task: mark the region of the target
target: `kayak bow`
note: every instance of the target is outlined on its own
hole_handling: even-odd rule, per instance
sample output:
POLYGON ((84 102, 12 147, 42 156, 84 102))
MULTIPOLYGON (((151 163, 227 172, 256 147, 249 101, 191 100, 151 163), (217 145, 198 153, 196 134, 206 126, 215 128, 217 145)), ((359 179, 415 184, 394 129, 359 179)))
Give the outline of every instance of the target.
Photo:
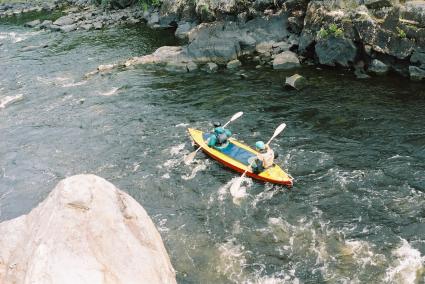
MULTIPOLYGON (((246 172, 252 158, 257 156, 258 152, 246 145, 232 138, 230 138, 227 146, 220 149, 209 147, 206 142, 210 134, 211 133, 205 133, 199 130, 189 128, 188 131, 195 144, 202 148, 205 153, 222 164, 240 173, 246 172)), ((293 178, 279 167, 278 165, 274 164, 273 166, 258 174, 253 173, 251 170, 248 170, 246 175, 252 178, 263 181, 278 184, 285 185, 289 187, 293 186, 293 178)))

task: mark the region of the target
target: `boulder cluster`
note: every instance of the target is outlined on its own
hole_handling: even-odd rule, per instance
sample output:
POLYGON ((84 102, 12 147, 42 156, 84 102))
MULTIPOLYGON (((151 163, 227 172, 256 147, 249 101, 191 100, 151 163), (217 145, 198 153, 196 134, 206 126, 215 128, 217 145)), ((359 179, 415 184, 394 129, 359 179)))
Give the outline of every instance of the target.
MULTIPOLYGON (((113 65, 154 64, 164 65, 169 70, 188 72, 201 68, 213 73, 218 68, 214 66, 236 69, 245 61, 255 62, 257 68, 269 66, 275 69, 290 69, 298 67, 302 63, 327 65, 354 69, 358 78, 367 78, 372 75, 396 72, 413 80, 425 80, 425 5, 423 1, 371 0, 244 0, 184 0, 140 1, 135 5, 134 0, 118 0, 98 1, 99 5, 95 7, 87 4, 88 0, 69 0, 74 7, 84 7, 73 11, 55 21, 30 21, 27 26, 63 31, 99 29, 107 25, 144 22, 153 28, 174 28, 176 36, 187 43, 179 47, 163 47, 150 56, 138 57, 113 65), (105 2, 109 8, 122 8, 117 10, 105 10, 105 2), (141 3, 150 4, 143 9, 141 3)), ((57 6, 63 5, 64 1, 53 4, 57 6)), ((9 9, 8 16, 16 13, 9 9)), ((0 16, 5 13, 0 6, 0 16)))

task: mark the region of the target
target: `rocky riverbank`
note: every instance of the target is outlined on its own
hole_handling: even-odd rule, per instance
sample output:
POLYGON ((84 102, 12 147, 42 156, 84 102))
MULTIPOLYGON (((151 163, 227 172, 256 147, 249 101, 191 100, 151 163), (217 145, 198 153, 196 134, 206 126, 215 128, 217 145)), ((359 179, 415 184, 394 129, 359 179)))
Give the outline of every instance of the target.
POLYGON ((61 181, 43 202, 28 214, 0 224, 0 283, 176 283, 175 273, 158 231, 144 209, 132 198, 102 178, 92 175, 77 175, 61 181))
MULTIPOLYGON (((188 42, 180 47, 162 47, 151 55, 133 58, 123 62, 99 66, 98 71, 108 70, 115 66, 128 66, 136 64, 161 64, 169 70, 188 72, 201 68, 213 73, 220 66, 235 70, 245 61, 256 62, 256 68, 269 67, 276 69, 292 69, 304 64, 318 64, 353 69, 359 78, 367 78, 372 75, 396 72, 413 80, 425 80, 425 1, 409 1, 401 3, 388 0, 359 0, 321 1, 296 0, 278 1, 261 0, 251 1, 197 0, 164 0, 158 8, 142 9, 140 4, 127 7, 135 1, 108 1, 110 7, 127 8, 119 10, 105 10, 105 7, 91 5, 86 2, 71 5, 81 7, 54 21, 32 21, 28 26, 68 32, 76 30, 100 29, 106 26, 118 24, 145 22, 153 28, 174 28, 176 36, 188 42)), ((62 2, 56 3, 57 7, 66 5, 62 2)), ((16 13, 8 11, 9 15, 16 13)))

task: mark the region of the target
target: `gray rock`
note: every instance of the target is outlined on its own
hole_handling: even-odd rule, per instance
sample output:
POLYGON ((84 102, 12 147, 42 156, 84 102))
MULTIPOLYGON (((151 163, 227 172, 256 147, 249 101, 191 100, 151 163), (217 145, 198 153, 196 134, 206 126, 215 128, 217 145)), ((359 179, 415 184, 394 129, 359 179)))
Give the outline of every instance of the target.
POLYGON ((39 27, 44 29, 49 28, 50 28, 51 24, 52 26, 52 21, 50 20, 44 20, 40 25, 39 27))
POLYGON ((153 26, 159 24, 159 16, 158 12, 155 12, 151 14, 147 23, 148 25, 152 27, 153 26))
POLYGON ((368 66, 368 71, 373 73, 381 75, 382 74, 386 74, 389 70, 390 69, 388 65, 385 64, 377 59, 374 59, 371 63, 369 67, 368 66))
POLYGON ((380 9, 380 8, 393 6, 393 3, 389 0, 364 0, 364 4, 367 8, 374 9, 380 9))
POLYGON ((303 88, 307 85, 307 80, 302 76, 298 74, 295 74, 289 77, 286 77, 285 84, 285 86, 288 86, 293 88, 297 90, 299 90, 303 88))
POLYGON ((366 79, 370 78, 370 76, 366 74, 365 70, 362 68, 355 68, 354 75, 355 73, 356 78, 361 79, 366 79))
POLYGON ((175 36, 181 39, 186 39, 187 41, 189 32, 195 25, 193 23, 187 22, 182 22, 180 23, 179 23, 177 28, 175 32, 175 36))
POLYGON ((102 29, 103 27, 103 23, 101 22, 96 22, 94 23, 93 24, 93 28, 99 30, 97 29, 102 29))
POLYGON ((352 41, 352 40, 341 37, 335 37, 331 36, 324 39, 319 40, 315 47, 316 54, 319 59, 320 63, 325 65, 334 66, 337 64, 345 67, 349 67, 349 63, 355 62, 354 61, 357 51, 356 47, 352 41))
POLYGON ((205 69, 208 73, 212 73, 217 72, 218 68, 218 65, 217 64, 212 62, 208 62, 204 67, 204 71, 205 69))
POLYGON ((31 21, 24 24, 25 27, 28 27, 33 28, 39 26, 41 23, 41 21, 37 19, 38 20, 31 21))
POLYGON ((419 81, 425 79, 425 69, 420 68, 416 66, 409 66, 409 72, 411 81, 412 80, 419 81))
POLYGON ((89 30, 93 29, 93 25, 91 24, 84 24, 79 27, 84 30, 89 30))
POLYGON ((55 24, 53 25, 60 26, 70 25, 73 24, 75 21, 75 19, 70 16, 64 16, 62 17, 61 17, 52 23, 55 24))
POLYGON ((273 61, 273 69, 290 69, 300 67, 300 63, 298 58, 296 54, 290 51, 286 51, 276 55, 276 56, 273 61))
POLYGON ((75 24, 70 24, 72 25, 61 26, 60 29, 61 31, 66 33, 69 32, 73 31, 77 29, 77 25, 75 24))
POLYGON ((187 62, 186 67, 187 65, 187 71, 190 72, 194 71, 198 69, 198 65, 192 61, 188 61, 190 62, 187 62))
POLYGON ((184 73, 188 72, 187 69, 186 63, 182 62, 170 62, 165 65, 165 70, 169 72, 176 73, 184 73))
POLYGON ((41 44, 43 45, 31 46, 27 46, 22 48, 21 51, 32 51, 37 49, 44 48, 48 47, 48 44, 41 44))
POLYGON ((242 64, 238 59, 234 59, 236 60, 229 61, 226 66, 227 69, 235 69, 239 68, 242 64))
POLYGON ((49 27, 50 30, 55 31, 60 31, 61 29, 61 27, 57 25, 51 24, 49 27))
POLYGON ((411 64, 412 63, 417 63, 422 65, 425 64, 425 53, 421 52, 419 52, 415 51, 415 53, 414 51, 410 59, 411 64))

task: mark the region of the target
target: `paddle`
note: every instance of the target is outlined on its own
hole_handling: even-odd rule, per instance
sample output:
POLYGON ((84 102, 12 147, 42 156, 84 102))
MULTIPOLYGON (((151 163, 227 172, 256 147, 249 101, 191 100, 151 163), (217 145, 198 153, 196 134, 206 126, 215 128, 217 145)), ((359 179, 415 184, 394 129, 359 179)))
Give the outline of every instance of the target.
MULTIPOLYGON (((230 189, 230 192, 238 192, 239 189, 241 185, 242 181, 244 177, 245 176, 255 160, 255 158, 249 165, 247 169, 244 172, 241 177, 238 178, 232 185, 230 189)), ((273 135, 270 139, 266 144, 267 147, 273 139, 278 135, 285 129, 286 125, 285 123, 281 123, 276 129, 273 135)))
MULTIPOLYGON (((197 153, 203 147, 199 146, 198 149, 197 149, 185 157, 184 161, 186 165, 191 164, 194 159, 197 153)), ((234 114, 229 121, 225 124, 224 124, 223 128, 224 128, 231 122, 237 119, 244 114, 242 113, 244 112, 239 112, 235 114, 234 114)), ((207 142, 209 140, 208 138, 207 142)))

